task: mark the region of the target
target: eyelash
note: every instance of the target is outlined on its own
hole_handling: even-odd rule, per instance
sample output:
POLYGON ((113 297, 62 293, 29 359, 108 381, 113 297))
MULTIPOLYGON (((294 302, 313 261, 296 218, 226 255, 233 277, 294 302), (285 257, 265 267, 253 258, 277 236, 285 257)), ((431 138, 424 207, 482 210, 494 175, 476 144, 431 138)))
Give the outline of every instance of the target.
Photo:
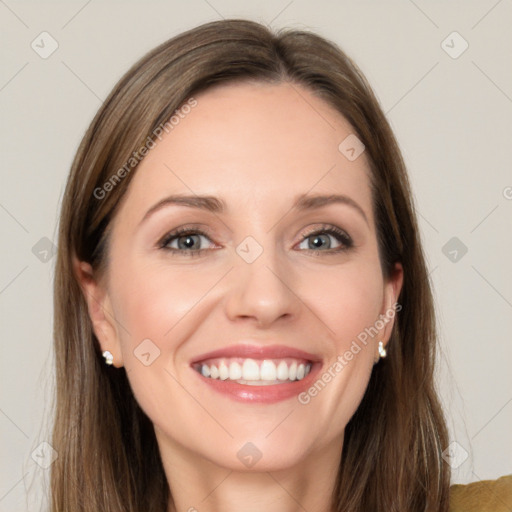
MULTIPOLYGON (((300 244, 312 236, 324 234, 331 235, 342 245, 333 249, 323 250, 305 249, 318 257, 322 253, 330 255, 337 254, 350 250, 354 245, 352 238, 344 231, 332 225, 322 225, 320 228, 301 234, 302 238, 299 243, 300 244)), ((188 235, 200 235, 210 239, 209 234, 201 229, 189 227, 180 227, 165 235, 158 243, 158 248, 169 252, 172 254, 182 253, 188 257, 196 257, 208 249, 197 249, 185 250, 167 247, 171 242, 181 237, 188 235)))

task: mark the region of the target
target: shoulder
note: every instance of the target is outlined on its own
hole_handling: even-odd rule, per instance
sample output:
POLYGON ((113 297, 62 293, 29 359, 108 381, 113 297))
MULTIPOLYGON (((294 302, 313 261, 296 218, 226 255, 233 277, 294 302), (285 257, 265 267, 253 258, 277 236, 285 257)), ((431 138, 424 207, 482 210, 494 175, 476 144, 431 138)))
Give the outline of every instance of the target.
POLYGON ((495 480, 486 480, 472 483, 465 485, 458 484, 450 486, 450 512, 508 512, 512 510, 512 475, 508 475, 495 480))

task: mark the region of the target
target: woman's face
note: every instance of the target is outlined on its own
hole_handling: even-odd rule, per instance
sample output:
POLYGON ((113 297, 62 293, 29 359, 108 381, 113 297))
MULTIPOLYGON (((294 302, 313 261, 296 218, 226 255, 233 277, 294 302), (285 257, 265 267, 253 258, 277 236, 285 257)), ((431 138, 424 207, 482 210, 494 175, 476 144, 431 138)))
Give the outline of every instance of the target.
POLYGON ((398 266, 392 280, 384 280, 380 264, 370 190, 368 161, 349 123, 328 105, 300 86, 239 83, 212 88, 196 96, 197 104, 151 149, 139 166, 112 225, 109 266, 105 281, 88 285, 90 313, 103 350, 113 352, 115 366, 124 366, 138 403, 153 422, 162 453, 182 454, 232 469, 254 468, 259 471, 291 467, 333 446, 341 451, 344 429, 360 403, 378 353, 378 340, 388 341, 401 284, 401 270, 398 266))

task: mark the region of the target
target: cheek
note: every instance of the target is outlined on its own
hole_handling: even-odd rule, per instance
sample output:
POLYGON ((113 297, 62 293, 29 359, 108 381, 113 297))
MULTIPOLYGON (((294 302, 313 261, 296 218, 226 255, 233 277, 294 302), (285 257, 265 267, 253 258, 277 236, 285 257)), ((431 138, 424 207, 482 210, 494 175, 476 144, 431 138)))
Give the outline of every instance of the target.
POLYGON ((130 326, 133 331, 133 335, 153 336, 160 338, 172 328, 194 305, 205 292, 208 284, 198 273, 188 272, 177 267, 173 268, 164 264, 157 264, 149 265, 136 261, 132 263, 125 258, 112 276, 112 287, 115 292, 116 313, 130 326))
POLYGON ((315 285, 308 297, 308 306, 313 306, 323 324, 329 340, 328 359, 318 379, 300 398, 300 402, 308 407, 311 415, 318 418, 329 418, 330 420, 324 427, 325 440, 331 439, 338 435, 340 427, 346 425, 360 404, 369 381, 374 362, 376 341, 379 337, 372 329, 376 324, 382 307, 383 295, 383 281, 380 266, 359 261, 340 267, 339 272, 326 274, 317 273, 315 277, 315 285))
POLYGON ((174 378, 180 375, 177 370, 180 347, 194 332, 198 324, 195 320, 198 314, 204 314, 205 301, 200 300, 223 274, 217 276, 210 272, 195 272, 176 267, 172 268, 168 263, 146 264, 138 260, 127 257, 117 259, 121 263, 111 272, 112 302, 113 308, 118 324, 118 332, 125 369, 137 402, 153 420, 159 417, 159 411, 166 410, 170 396, 180 396, 180 387, 174 378))
POLYGON ((326 326, 338 349, 341 350, 362 332, 375 324, 382 306, 383 296, 383 282, 379 267, 356 263, 341 268, 334 276, 332 272, 323 274, 319 273, 311 276, 314 286, 310 286, 307 297, 326 326))
POLYGON ((120 337, 125 365, 129 366, 134 351, 143 340, 149 339, 154 342, 168 362, 174 355, 181 342, 191 336, 198 323, 192 319, 205 315, 209 302, 204 298, 220 279, 224 272, 213 269, 199 271, 184 267, 172 266, 167 262, 160 262, 149 265, 136 260, 130 262, 129 258, 124 258, 112 274, 113 304, 116 317, 124 328, 117 329, 120 337))

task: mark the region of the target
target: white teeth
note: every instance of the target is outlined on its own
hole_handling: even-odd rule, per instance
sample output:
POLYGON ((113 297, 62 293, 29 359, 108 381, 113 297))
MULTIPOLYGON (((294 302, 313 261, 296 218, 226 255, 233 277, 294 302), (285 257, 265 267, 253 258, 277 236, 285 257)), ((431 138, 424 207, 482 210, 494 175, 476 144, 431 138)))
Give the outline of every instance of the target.
POLYGON ((294 362, 290 365, 288 372, 288 378, 291 380, 295 380, 297 377, 297 364, 298 363, 294 362))
POLYGON ((285 361, 281 361, 278 366, 277 369, 277 379, 281 380, 282 381, 288 380, 288 367, 285 361))
POLYGON ((220 378, 221 380, 225 380, 229 378, 229 375, 230 371, 226 364, 223 362, 221 362, 219 366, 219 372, 220 378))
POLYGON ((232 380, 238 380, 242 378, 242 368, 240 364, 236 362, 232 362, 230 365, 229 372, 229 379, 232 380))
POLYGON ((210 377, 214 379, 217 379, 219 376, 219 371, 217 367, 213 365, 210 368, 210 377))
POLYGON ((240 380, 236 383, 252 386, 268 386, 277 384, 281 384, 282 382, 276 380, 272 381, 261 380, 255 381, 250 381, 240 380))
POLYGON ((258 364, 252 359, 246 359, 243 364, 242 369, 242 380, 260 380, 260 373, 258 364))
POLYGON ((270 381, 274 381, 277 377, 277 373, 276 366, 273 361, 268 360, 264 360, 261 365, 260 372, 260 376, 261 380, 270 381))
POLYGON ((258 361, 249 358, 244 360, 242 365, 236 361, 231 362, 222 360, 217 363, 209 365, 203 364, 197 367, 197 371, 207 378, 236 381, 241 384, 252 385, 273 385, 302 379, 310 373, 312 364, 297 363, 297 361, 292 361, 289 367, 286 361, 282 360, 276 365, 277 361, 269 360, 258 361))

